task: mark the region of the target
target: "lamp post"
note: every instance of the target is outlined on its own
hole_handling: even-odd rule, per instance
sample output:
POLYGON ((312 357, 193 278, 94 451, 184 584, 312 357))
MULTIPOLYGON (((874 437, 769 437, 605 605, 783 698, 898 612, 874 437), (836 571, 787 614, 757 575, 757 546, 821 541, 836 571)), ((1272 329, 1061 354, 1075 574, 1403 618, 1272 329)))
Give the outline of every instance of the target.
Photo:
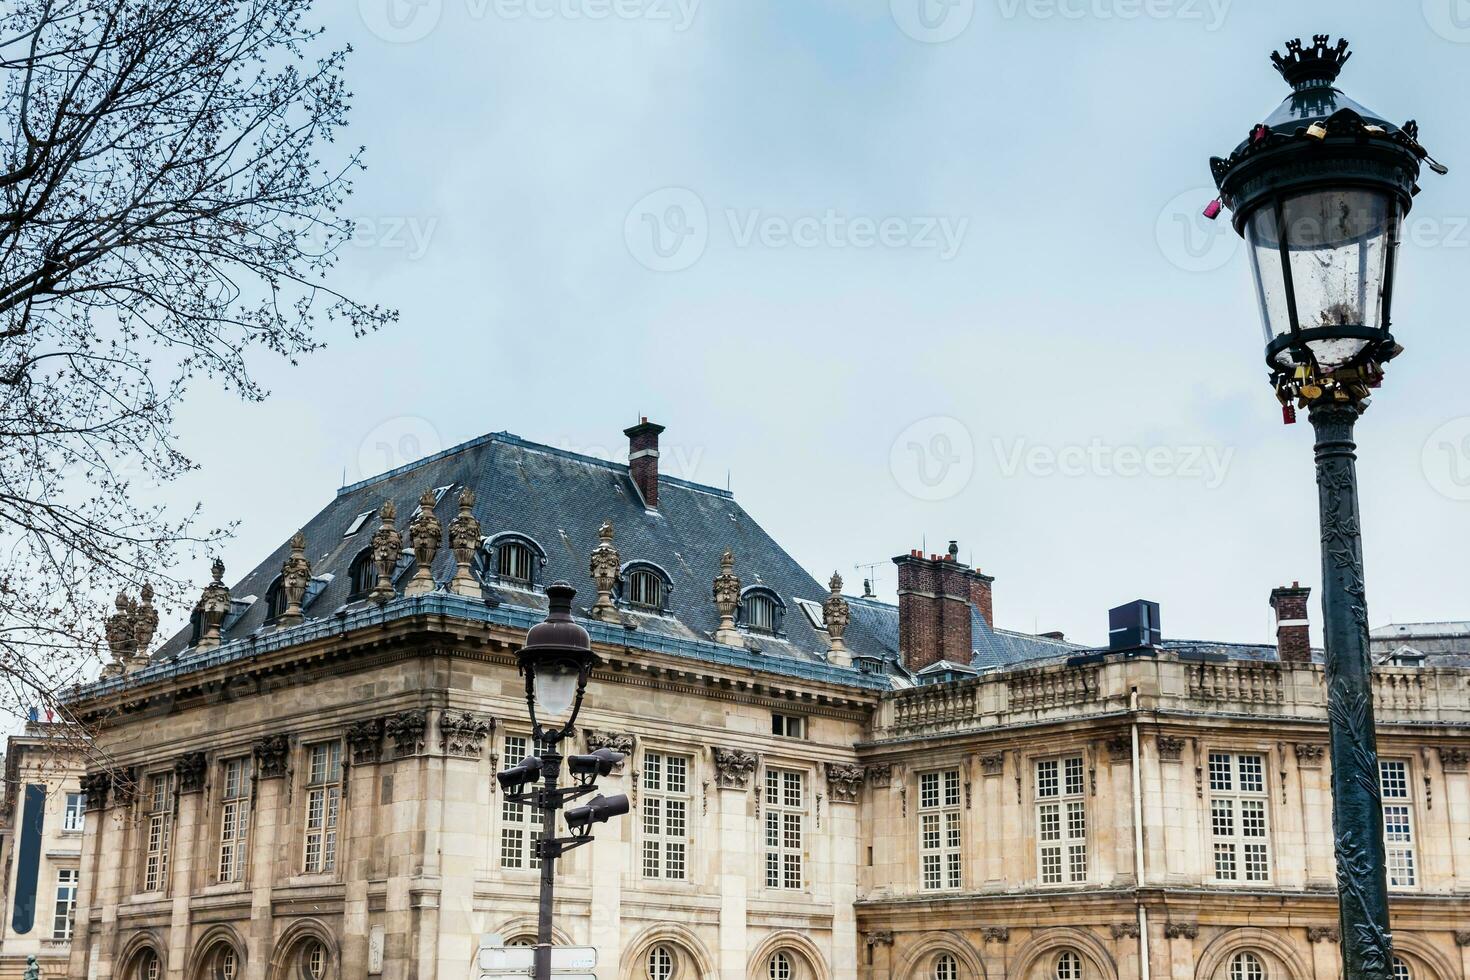
POLYGON ((1265 330, 1267 365, 1287 423, 1304 407, 1314 428, 1322 555, 1324 620, 1341 945, 1345 976, 1351 980, 1391 980, 1392 954, 1355 465, 1354 425, 1383 379, 1382 365, 1402 352, 1389 330, 1399 227, 1411 207, 1422 160, 1438 173, 1446 172, 1419 144, 1414 121, 1397 127, 1347 97, 1333 84, 1350 54, 1346 40, 1329 47, 1329 36, 1317 34, 1309 48, 1297 39, 1271 58, 1293 91, 1228 157, 1210 160, 1221 197, 1205 211, 1213 219, 1223 204, 1232 210, 1234 229, 1247 240, 1256 294, 1265 330))
POLYGON ((565 788, 559 785, 564 757, 559 746, 574 733, 591 670, 601 662, 591 649, 589 633, 572 619, 571 610, 575 590, 563 581, 547 587, 549 611, 545 621, 531 628, 518 656, 519 668, 525 679, 526 697, 537 754, 497 775, 508 801, 530 806, 542 813, 542 834, 536 846, 541 872, 535 969, 536 980, 550 980, 556 861, 564 854, 591 841, 592 826, 629 812, 629 800, 623 795, 607 798, 599 795, 584 805, 565 812, 570 837, 557 837, 557 815, 568 802, 596 791, 595 779, 609 774, 623 759, 622 754, 608 749, 566 759, 574 784, 565 788), (526 785, 541 782, 543 788, 526 792, 526 785))

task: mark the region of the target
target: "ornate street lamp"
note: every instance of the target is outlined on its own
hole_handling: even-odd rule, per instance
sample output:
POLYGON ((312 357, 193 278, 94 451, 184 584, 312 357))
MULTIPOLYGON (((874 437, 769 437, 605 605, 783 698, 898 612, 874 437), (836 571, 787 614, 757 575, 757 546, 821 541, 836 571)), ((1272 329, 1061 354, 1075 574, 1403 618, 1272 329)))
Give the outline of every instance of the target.
POLYGON ((1352 980, 1391 980, 1392 957, 1355 466, 1354 424, 1383 378, 1382 365, 1402 352, 1389 327, 1400 226, 1417 192, 1421 160, 1438 173, 1446 172, 1419 144, 1414 121, 1397 127, 1345 96, 1333 83, 1350 55, 1345 39, 1330 47, 1328 35, 1316 35, 1310 48, 1297 39, 1271 58, 1293 92, 1227 159, 1213 158, 1210 164, 1222 197, 1205 211, 1213 219, 1223 205, 1232 209, 1234 228, 1246 239, 1266 340, 1266 359, 1287 423, 1304 407, 1314 427, 1321 522, 1324 615, 1341 945, 1345 975, 1352 980))
POLYGON ((569 810, 566 817, 571 837, 557 838, 557 815, 566 803, 596 791, 595 778, 607 775, 624 760, 622 754, 606 749, 566 760, 575 785, 561 789, 562 742, 573 735, 590 673, 601 662, 591 649, 589 633, 572 619, 571 610, 576 591, 564 581, 547 587, 549 611, 546 620, 530 629, 518 657, 519 668, 525 679, 527 704, 538 755, 526 759, 497 777, 510 802, 531 806, 542 812, 542 837, 536 842, 541 874, 535 972, 536 980, 550 980, 555 863, 564 854, 591 841, 591 827, 629 812, 629 800, 623 795, 608 798, 598 795, 586 805, 569 810), (542 782, 542 789, 526 792, 526 785, 542 782))

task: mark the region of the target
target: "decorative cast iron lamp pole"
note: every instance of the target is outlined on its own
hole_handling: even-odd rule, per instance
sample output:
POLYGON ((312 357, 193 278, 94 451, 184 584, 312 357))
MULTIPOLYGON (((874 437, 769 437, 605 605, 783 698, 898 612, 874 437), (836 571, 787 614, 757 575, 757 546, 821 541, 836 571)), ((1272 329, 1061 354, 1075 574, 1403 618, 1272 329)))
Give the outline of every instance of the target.
POLYGON ((567 802, 596 791, 595 778, 608 775, 623 759, 622 754, 608 749, 566 759, 575 786, 559 787, 562 762, 561 743, 573 735, 591 670, 601 662, 591 648, 588 632, 573 620, 571 611, 575 590, 564 581, 547 587, 549 611, 545 621, 531 628, 518 657, 520 670, 525 678, 527 704, 538 754, 497 775, 509 802, 532 806, 543 814, 542 833, 536 847, 541 873, 535 971, 536 980, 551 980, 552 925, 556 861, 564 854, 591 841, 591 827, 629 812, 629 800, 623 795, 608 798, 598 795, 587 804, 565 812, 570 837, 557 838, 557 816, 567 802), (525 786, 542 781, 542 789, 525 792, 525 786))
POLYGON ((1297 39, 1271 57, 1293 92, 1228 158, 1210 161, 1221 197, 1205 211, 1213 219, 1223 205, 1232 209, 1234 229, 1246 239, 1266 338, 1266 359, 1287 423, 1304 407, 1314 428, 1320 511, 1326 658, 1341 945, 1345 976, 1351 980, 1391 980, 1392 953, 1356 479, 1354 425, 1383 379, 1382 365, 1403 351, 1390 333, 1390 308, 1400 227, 1416 193, 1421 160, 1438 173, 1446 172, 1419 144, 1414 121, 1397 127, 1345 96, 1333 83, 1350 55, 1345 39, 1330 47, 1328 35, 1317 35, 1309 48, 1297 39))

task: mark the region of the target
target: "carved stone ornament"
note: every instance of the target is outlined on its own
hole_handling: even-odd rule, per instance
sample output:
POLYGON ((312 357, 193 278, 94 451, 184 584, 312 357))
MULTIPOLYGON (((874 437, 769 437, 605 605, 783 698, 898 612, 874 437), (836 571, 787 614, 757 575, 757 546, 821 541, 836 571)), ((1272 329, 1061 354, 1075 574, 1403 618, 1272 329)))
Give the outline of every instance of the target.
POLYGON ((179 793, 201 792, 204 787, 207 765, 205 754, 200 751, 183 754, 175 763, 175 772, 179 793))
POLYGON ((742 583, 738 576, 734 574, 734 557, 731 550, 726 549, 721 558, 720 565, 721 572, 714 578, 712 592, 716 611, 720 619, 714 638, 717 642, 743 647, 743 639, 735 626, 734 616, 739 605, 742 583))
POLYGON ((1132 740, 1130 735, 1125 734, 1114 736, 1108 739, 1106 743, 1110 761, 1115 764, 1127 762, 1131 764, 1132 754, 1132 740))
POLYGON ((376 574, 376 582, 369 594, 370 601, 380 605, 385 604, 396 595, 393 580, 394 571, 402 554, 402 535, 396 528, 396 506, 392 500, 385 500, 379 508, 381 523, 371 538, 371 552, 376 574))
POLYGON ((351 763, 355 766, 360 765, 376 764, 381 761, 381 750, 385 725, 382 718, 374 718, 353 723, 348 726, 345 733, 350 752, 351 763))
POLYGON ((88 811, 96 810, 100 811, 107 807, 112 783, 112 775, 106 770, 86 773, 81 780, 81 787, 86 799, 86 807, 88 811))
POLYGON ((303 620, 302 604, 311 578, 311 568, 305 554, 306 541, 304 533, 298 529, 290 541, 291 552, 283 564, 281 574, 281 587, 287 606, 278 619, 278 624, 282 627, 295 626, 303 620))
POLYGON ((752 775, 757 768, 758 760, 755 754, 741 750, 713 748, 713 755, 716 771, 716 784, 719 789, 727 789, 742 790, 747 789, 752 775))
POLYGON ((385 731, 394 744, 395 758, 401 758, 416 755, 423 751, 427 721, 426 712, 420 709, 411 709, 391 716, 386 720, 385 731))
POLYGON ((1438 750, 1442 768, 1447 772, 1466 772, 1470 767, 1470 749, 1442 746, 1438 750))
POLYGON ((1185 744, 1185 740, 1179 737, 1159 735, 1156 742, 1159 756, 1162 761, 1180 761, 1185 744))
POLYGON ((1454 936, 1456 945, 1460 947, 1470 947, 1470 930, 1465 931, 1455 931, 1454 936))
POLYGON ((869 947, 882 946, 892 946, 894 942, 894 936, 892 931, 884 930, 865 933, 865 942, 869 947))
POLYGON ((159 614, 153 605, 154 591, 151 584, 145 583, 140 590, 140 601, 134 614, 134 635, 135 657, 146 664, 148 657, 148 649, 158 626, 159 614))
POLYGON ((1111 935, 1114 940, 1129 938, 1137 939, 1139 936, 1139 928, 1137 922, 1127 922, 1114 924, 1110 928, 1111 935))
POLYGON ((456 562, 456 569, 448 588, 451 593, 477 599, 482 597, 482 587, 473 574, 472 564, 482 539, 481 523, 472 515, 477 495, 466 486, 458 500, 459 513, 449 524, 449 538, 456 562))
POLYGON ((261 779, 281 778, 286 775, 288 766, 290 743, 286 735, 278 734, 265 737, 256 741, 253 748, 256 772, 261 779))
POLYGON ((841 593, 844 581, 835 570, 829 582, 829 594, 824 600, 822 606, 824 623, 830 642, 832 651, 842 652, 846 649, 843 637, 850 620, 850 607, 841 593))
POLYGON ((1164 931, 1167 939, 1187 938, 1192 940, 1198 938, 1198 925, 1194 922, 1177 922, 1171 921, 1166 923, 1164 931))
POLYGON ((493 720, 465 712, 444 712, 439 721, 441 751, 448 755, 476 759, 482 755, 485 740, 494 727, 493 720))
POLYGON ((612 596, 620 574, 620 556, 613 543, 614 531, 612 523, 605 520, 598 531, 599 542, 590 555, 589 569, 597 591, 596 599, 591 611, 591 617, 610 622, 619 622, 620 617, 612 596))
POLYGON ((426 489, 420 498, 418 512, 409 525, 409 539, 416 565, 415 573, 404 588, 404 595, 418 595, 432 592, 435 588, 432 567, 441 545, 443 534, 442 524, 434 512, 438 499, 433 489, 426 489))
POLYGON ((110 678, 148 664, 148 648, 156 631, 159 617, 152 603, 154 593, 151 585, 145 583, 141 591, 141 601, 136 601, 122 592, 115 599, 116 612, 107 618, 105 626, 106 637, 113 661, 104 668, 102 676, 110 678))
POLYGON ((1307 937, 1310 943, 1315 944, 1325 942, 1338 943, 1340 939, 1339 929, 1335 926, 1315 926, 1307 928, 1307 937))
POLYGON ((230 590, 222 582, 225 569, 223 562, 216 557, 211 566, 212 581, 202 590, 201 597, 195 608, 200 617, 200 637, 196 646, 199 651, 213 650, 220 645, 222 624, 231 607, 230 590))
MULTIPOLYGON (((634 737, 630 734, 590 729, 584 729, 583 734, 588 751, 593 752, 603 749, 610 749, 623 755, 625 759, 630 758, 634 752, 636 743, 634 737)), ((619 763, 613 771, 621 771, 623 764, 619 763)))
POLYGON ((828 762, 825 767, 830 796, 834 803, 858 803, 865 775, 863 766, 828 762))
POLYGON ((989 777, 1003 775, 1005 756, 1003 752, 998 752, 980 756, 982 775, 989 777))
POLYGON ((105 625, 106 638, 114 662, 120 672, 122 667, 134 657, 137 648, 134 627, 136 603, 124 593, 120 592, 115 599, 116 612, 107 618, 105 625))
POLYGON ((888 788, 891 782, 893 766, 885 763, 866 766, 866 777, 869 784, 875 788, 888 788))
POLYGON ((121 807, 131 806, 136 798, 139 785, 139 775, 136 767, 121 767, 109 770, 111 799, 114 806, 121 807))
POLYGON ((983 941, 988 944, 991 943, 1008 943, 1010 938, 1010 931, 1008 927, 985 927, 982 931, 983 941))
POLYGON ((1295 743, 1294 749, 1297 761, 1299 766, 1315 768, 1322 766, 1325 750, 1325 745, 1311 743, 1295 743))

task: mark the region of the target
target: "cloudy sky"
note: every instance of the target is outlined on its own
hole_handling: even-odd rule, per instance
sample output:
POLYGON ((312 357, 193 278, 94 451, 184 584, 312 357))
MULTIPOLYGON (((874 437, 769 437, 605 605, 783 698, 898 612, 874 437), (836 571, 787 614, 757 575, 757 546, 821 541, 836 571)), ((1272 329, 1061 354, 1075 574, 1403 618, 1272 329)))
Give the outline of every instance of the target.
POLYGON ((1367 567, 1373 623, 1470 617, 1470 408, 1463 289, 1470 258, 1470 137, 1462 99, 1470 87, 1470 2, 1437 0, 863 0, 349 0, 322 6, 330 36, 352 46, 353 142, 367 143, 370 165, 352 202, 362 230, 340 264, 339 287, 402 311, 399 325, 359 342, 343 335, 299 367, 259 362, 272 399, 252 406, 198 389, 184 415, 183 445, 203 467, 167 495, 241 527, 224 559, 241 574, 349 482, 492 430, 621 459, 622 429, 644 414, 666 425, 664 472, 724 487, 817 576, 841 570, 853 591, 874 562, 880 594, 893 594, 892 555, 958 538, 962 555, 995 576, 998 625, 1103 642, 1107 607, 1142 596, 1161 602, 1166 636, 1268 641, 1272 585, 1319 582, 1310 427, 1284 427, 1266 378, 1244 252, 1228 226, 1196 217, 1213 195, 1207 158, 1230 150, 1286 93, 1266 57, 1285 38, 1325 31, 1351 38, 1356 53, 1339 82, 1355 99, 1397 121, 1417 117, 1428 149, 1454 168, 1447 179, 1428 174, 1408 227, 1395 306, 1396 333, 1407 348, 1359 429, 1367 567))

